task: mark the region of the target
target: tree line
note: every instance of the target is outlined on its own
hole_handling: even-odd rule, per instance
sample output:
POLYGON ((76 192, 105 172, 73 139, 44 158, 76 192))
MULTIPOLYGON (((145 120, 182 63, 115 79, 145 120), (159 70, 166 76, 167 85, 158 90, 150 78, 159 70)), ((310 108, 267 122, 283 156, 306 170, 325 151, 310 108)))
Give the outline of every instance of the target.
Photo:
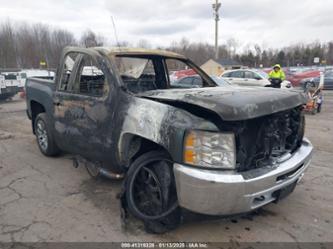
POLYGON ((64 29, 55 29, 43 24, 35 24, 31 25, 25 24, 14 25, 8 21, 7 22, 0 24, 0 68, 40 68, 41 62, 45 63, 47 68, 56 68, 58 64, 63 48, 67 46, 81 46, 85 47, 102 46, 104 43, 104 37, 96 35, 95 33, 89 30, 82 34, 80 41, 75 38, 74 34, 64 29))
MULTIPOLYGON (((66 46, 77 46, 88 47, 108 45, 106 38, 89 30, 83 33, 79 39, 74 36, 74 34, 65 29, 53 28, 47 25, 41 24, 35 24, 29 25, 25 23, 18 24, 8 21, 0 24, 0 68, 40 68, 41 62, 45 62, 47 68, 56 68, 61 54, 62 49, 66 46)), ((333 65, 333 42, 324 43, 316 42, 308 44, 297 44, 279 49, 265 48, 257 44, 249 45, 244 48, 240 49, 240 43, 234 39, 230 39, 219 47, 219 52, 220 58, 227 58, 232 59, 246 66, 253 67, 269 67, 276 63, 280 63, 282 66, 313 65, 315 57, 319 57, 323 64, 333 65)), ((177 42, 172 42, 168 47, 156 47, 180 53, 190 58, 199 65, 201 65, 210 59, 214 58, 215 53, 214 46, 207 43, 196 43, 184 38, 177 42)), ((149 48, 154 48, 147 40, 138 40, 137 42, 123 41, 113 45, 122 46, 127 46, 149 48)))
MULTIPOLYGON (((275 64, 278 63, 285 67, 298 66, 310 66, 314 65, 314 58, 318 57, 320 60, 319 64, 329 65, 333 65, 333 41, 326 43, 315 42, 307 44, 300 43, 292 45, 279 49, 268 48, 264 49, 261 45, 255 44, 246 46, 239 52, 236 50, 240 50, 239 43, 234 39, 229 39, 226 43, 219 46, 219 57, 231 59, 245 66, 252 67, 270 67, 275 64)), ((213 46, 209 44, 197 43, 191 43, 185 38, 178 42, 173 42, 168 49, 172 51, 184 54, 200 65, 206 62, 207 60, 215 57, 215 50, 213 46)))

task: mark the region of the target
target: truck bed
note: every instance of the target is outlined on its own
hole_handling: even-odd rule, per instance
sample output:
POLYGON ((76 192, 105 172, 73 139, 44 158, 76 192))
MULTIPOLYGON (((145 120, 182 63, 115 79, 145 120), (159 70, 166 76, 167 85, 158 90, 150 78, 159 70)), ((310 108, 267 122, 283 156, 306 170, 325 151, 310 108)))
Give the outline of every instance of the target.
POLYGON ((33 103, 39 103, 43 105, 45 109, 46 113, 51 114, 53 113, 53 93, 56 87, 55 80, 50 77, 35 77, 31 78, 28 78, 25 86, 27 99, 26 97, 27 105, 27 113, 30 119, 32 117, 31 112, 33 103))

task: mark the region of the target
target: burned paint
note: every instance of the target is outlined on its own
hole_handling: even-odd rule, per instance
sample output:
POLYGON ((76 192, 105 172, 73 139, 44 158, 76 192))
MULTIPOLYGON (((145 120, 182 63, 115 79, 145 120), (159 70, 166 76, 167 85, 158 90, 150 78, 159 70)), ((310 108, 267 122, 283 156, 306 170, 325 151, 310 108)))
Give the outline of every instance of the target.
POLYGON ((218 87, 216 88, 206 88, 204 92, 202 89, 192 89, 172 90, 174 89, 150 91, 142 94, 139 96, 162 101, 176 101, 199 106, 217 113, 223 120, 228 121, 245 120, 267 115, 299 106, 306 103, 305 97, 302 93, 295 91, 277 89, 265 88, 259 90, 256 88, 250 89, 238 88, 218 87))
MULTIPOLYGON (((182 158, 183 137, 186 131, 193 129, 216 131, 228 129, 231 121, 238 121, 233 127, 233 132, 240 133, 246 131, 246 126, 242 121, 250 120, 292 109, 305 103, 303 95, 297 92, 272 89, 240 89, 224 87, 211 87, 216 85, 207 75, 198 68, 194 67, 205 81, 205 87, 198 89, 163 89, 134 94, 130 92, 124 83, 113 59, 118 56, 126 56, 162 60, 166 58, 178 59, 191 65, 190 61, 180 55, 164 51, 133 49, 122 49, 92 48, 88 49, 68 48, 63 51, 62 60, 56 76, 55 83, 33 79, 29 79, 27 85, 27 99, 29 116, 34 117, 31 103, 35 102, 41 104, 39 110, 44 110, 50 118, 57 143, 66 151, 83 156, 92 161, 99 161, 108 167, 116 169, 116 171, 127 170, 132 154, 138 151, 138 142, 133 144, 133 140, 137 138, 149 141, 167 150, 175 162, 181 162, 182 158), (57 90, 65 57, 70 52, 81 53, 91 56, 99 65, 105 76, 106 83, 103 97, 96 97, 74 94, 57 90), (54 105, 57 101, 61 101, 60 106, 54 105)), ((167 75, 163 67, 160 75, 167 75)))
POLYGON ((55 128, 59 133, 65 135, 63 136, 69 135, 73 135, 82 136, 82 134, 79 129, 66 126, 64 124, 57 121, 56 123, 55 121, 55 128))
POLYGON ((197 129, 217 131, 218 129, 213 123, 198 117, 184 110, 168 105, 147 99, 136 97, 132 97, 132 100, 130 104, 123 123, 119 140, 119 145, 118 147, 120 160, 125 161, 124 155, 126 155, 125 151, 129 142, 128 139, 131 139, 131 136, 138 136, 153 142, 168 150, 174 159, 181 157, 182 150, 183 149, 177 146, 182 143, 183 136, 186 130, 197 129), (177 151, 176 154, 173 150, 177 151))

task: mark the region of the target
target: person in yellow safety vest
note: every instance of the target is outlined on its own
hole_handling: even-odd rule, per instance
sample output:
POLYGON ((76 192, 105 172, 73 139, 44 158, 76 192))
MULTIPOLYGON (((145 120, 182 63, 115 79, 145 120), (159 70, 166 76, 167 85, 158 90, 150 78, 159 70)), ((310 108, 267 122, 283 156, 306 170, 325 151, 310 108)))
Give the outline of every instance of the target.
POLYGON ((273 69, 269 74, 269 79, 281 79, 279 80, 284 81, 286 78, 285 74, 282 69, 280 65, 279 64, 275 64, 277 65, 274 65, 273 69))

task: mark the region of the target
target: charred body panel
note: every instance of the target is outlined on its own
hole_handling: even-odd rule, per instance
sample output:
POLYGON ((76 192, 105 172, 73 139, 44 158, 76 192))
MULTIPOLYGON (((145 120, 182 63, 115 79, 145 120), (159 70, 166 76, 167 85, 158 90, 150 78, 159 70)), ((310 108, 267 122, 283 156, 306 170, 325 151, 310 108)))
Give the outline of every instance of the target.
MULTIPOLYGON (((54 93, 55 100, 62 103, 55 107, 54 115, 55 129, 58 144, 66 150, 74 154, 78 154, 91 161, 101 163, 103 168, 110 169, 115 172, 124 172, 124 166, 119 164, 117 158, 117 142, 119 130, 117 128, 123 121, 125 113, 123 109, 129 101, 127 96, 119 86, 119 79, 112 64, 107 58, 94 49, 89 49, 67 48, 63 54, 63 59, 69 52, 75 52, 88 55, 96 61, 105 75, 105 87, 103 96, 99 97, 90 96, 79 94, 75 94, 58 91, 54 93)), ((60 71, 63 66, 63 60, 59 67, 57 75, 59 80, 60 71)))
POLYGON ((169 152, 174 161, 182 162, 183 138, 186 130, 195 129, 201 130, 218 131, 218 128, 212 123, 196 116, 184 110, 154 101, 136 97, 132 97, 132 101, 130 102, 126 111, 124 122, 123 122, 119 139, 119 156, 120 162, 125 162, 129 159, 128 154, 129 143, 136 137, 140 137, 156 143, 169 152))
POLYGON ((234 88, 228 87, 218 87, 214 88, 195 89, 177 90, 167 90, 150 91, 142 94, 141 96, 162 101, 174 101, 181 102, 205 108, 218 114, 224 121, 236 121, 252 119, 293 108, 306 103, 306 100, 304 95, 296 91, 290 91, 278 89, 272 89, 264 88, 259 90, 255 89, 234 88))

